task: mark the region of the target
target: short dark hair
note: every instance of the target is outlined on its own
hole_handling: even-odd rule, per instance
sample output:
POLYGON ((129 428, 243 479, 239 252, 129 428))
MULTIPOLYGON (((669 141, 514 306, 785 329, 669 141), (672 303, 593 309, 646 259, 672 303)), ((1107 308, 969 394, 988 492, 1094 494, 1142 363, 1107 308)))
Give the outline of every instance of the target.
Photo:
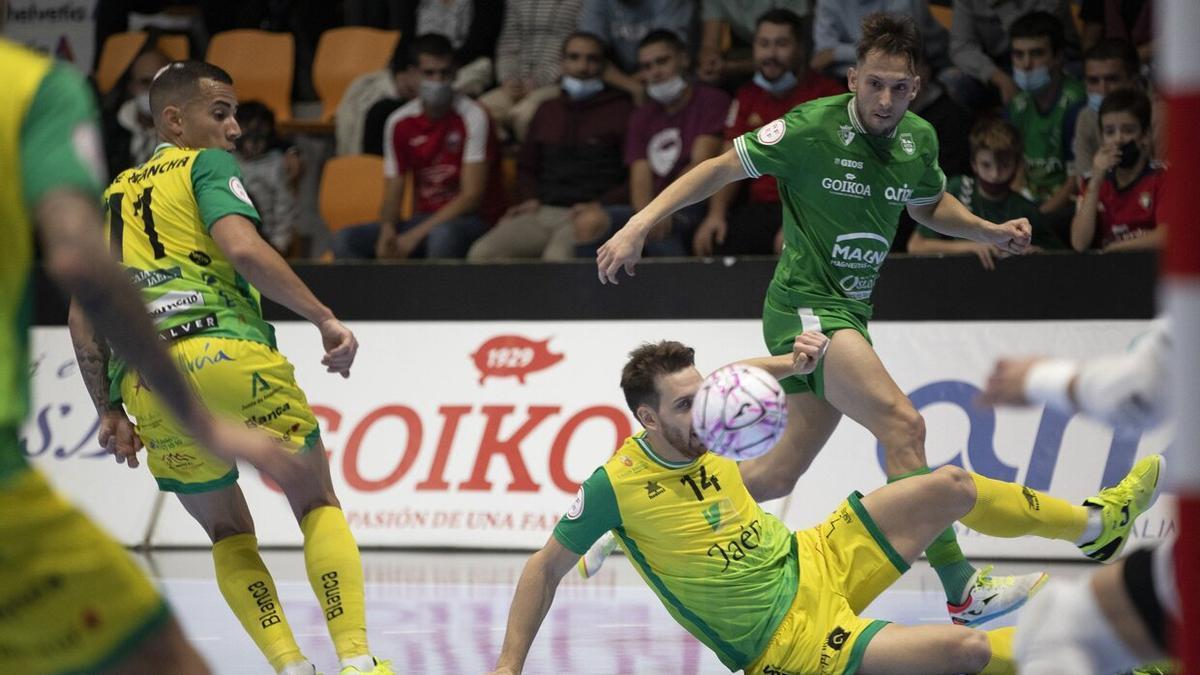
POLYGON ((1019 38, 1036 38, 1045 37, 1049 39, 1052 52, 1056 54, 1061 53, 1065 45, 1065 35, 1063 23, 1055 15, 1042 11, 1034 11, 1020 17, 1014 22, 1009 31, 1010 41, 1019 38))
POLYGON ((676 341, 661 341, 657 343, 644 343, 629 353, 629 359, 623 368, 620 382, 628 407, 636 418, 638 407, 644 404, 657 410, 660 402, 655 382, 659 376, 672 374, 694 366, 694 349, 676 341))
POLYGON ((659 28, 651 31, 641 39, 638 45, 638 50, 650 45, 659 43, 669 45, 675 52, 685 52, 687 48, 685 43, 679 35, 673 31, 659 28))
POLYGON ((969 143, 971 160, 973 161, 977 152, 984 150, 991 151, 999 158, 1018 160, 1023 156, 1023 140, 1019 130, 1008 121, 995 117, 983 118, 973 126, 969 134, 969 143))
POLYGON ((755 31, 764 23, 769 23, 777 25, 785 25, 791 28, 794 39, 798 42, 807 42, 808 37, 804 21, 800 16, 790 9, 780 7, 776 7, 765 12, 758 17, 755 23, 755 31))
POLYGON ((878 51, 888 55, 897 55, 906 57, 910 71, 915 72, 917 62, 921 57, 923 46, 920 34, 914 21, 908 16, 883 12, 874 12, 863 18, 861 26, 861 37, 857 45, 857 60, 862 63, 870 52, 878 51))
POLYGON ((1149 97, 1143 92, 1136 89, 1124 88, 1108 94, 1102 101, 1098 115, 1098 120, 1102 120, 1106 114, 1121 112, 1129 112, 1137 119, 1141 126, 1143 135, 1151 129, 1152 115, 1152 106, 1149 97))
POLYGON ((151 109, 155 117, 169 105, 181 105, 197 94, 201 80, 208 79, 230 85, 234 84, 231 76, 218 66, 203 61, 187 60, 173 62, 164 67, 155 77, 150 87, 149 94, 151 109))
POLYGON ((426 33, 417 36, 408 44, 407 57, 407 66, 417 65, 421 54, 438 58, 454 58, 453 44, 446 36, 436 33, 426 33))
POLYGON ((263 123, 267 128, 273 132, 275 125, 275 116, 271 109, 263 103, 257 100, 252 100, 239 104, 235 117, 240 127, 245 127, 252 123, 259 122, 263 123))
POLYGON ((1141 65, 1140 58, 1136 48, 1129 41, 1119 38, 1103 38, 1084 54, 1084 61, 1118 60, 1122 62, 1129 77, 1135 77, 1139 74, 1141 65))
POLYGON ((595 34, 587 31, 574 31, 565 37, 561 44, 561 49, 560 54, 565 55, 568 44, 574 40, 579 39, 592 41, 595 45, 599 47, 602 55, 606 57, 605 51, 606 47, 605 43, 602 38, 595 34))

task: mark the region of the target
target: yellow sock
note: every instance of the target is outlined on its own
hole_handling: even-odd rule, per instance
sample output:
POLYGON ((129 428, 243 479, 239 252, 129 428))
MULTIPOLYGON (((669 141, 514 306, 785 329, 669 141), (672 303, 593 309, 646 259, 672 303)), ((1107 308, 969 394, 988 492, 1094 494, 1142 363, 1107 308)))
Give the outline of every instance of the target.
POLYGON ((984 668, 979 675, 1015 675, 1016 671, 1013 647, 1013 643, 1015 631, 1015 627, 1007 627, 986 632, 991 647, 992 657, 984 668))
POLYGON ((985 535, 1008 538, 1030 535, 1051 539, 1059 539, 1074 542, 1083 534, 1088 522, 1087 507, 1076 505, 1017 484, 999 481, 972 473, 977 492, 977 500, 973 509, 959 522, 985 535))
POLYGON ((366 631, 364 580, 359 550, 341 510, 333 506, 323 506, 309 512, 301 521, 304 543, 305 560, 308 577, 324 613, 330 635, 338 655, 341 660, 369 654, 366 631))
POLYGON ((256 536, 250 534, 238 534, 220 540, 213 545, 213 556, 218 584, 224 598, 247 632, 277 672, 287 665, 304 659, 286 619, 273 581, 258 552, 256 536))

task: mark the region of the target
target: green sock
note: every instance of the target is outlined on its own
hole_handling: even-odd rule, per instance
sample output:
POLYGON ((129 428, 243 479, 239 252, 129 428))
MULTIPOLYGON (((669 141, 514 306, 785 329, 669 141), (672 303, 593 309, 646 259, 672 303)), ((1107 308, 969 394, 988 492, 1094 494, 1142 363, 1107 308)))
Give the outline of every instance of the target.
MULTIPOLYGON (((958 544, 953 528, 951 527, 940 533, 925 551, 929 563, 933 568, 943 586, 948 601, 953 604, 962 603, 967 585, 977 570, 965 558, 958 544)), ((927 466, 911 472, 887 479, 889 484, 906 478, 932 473, 927 466)))

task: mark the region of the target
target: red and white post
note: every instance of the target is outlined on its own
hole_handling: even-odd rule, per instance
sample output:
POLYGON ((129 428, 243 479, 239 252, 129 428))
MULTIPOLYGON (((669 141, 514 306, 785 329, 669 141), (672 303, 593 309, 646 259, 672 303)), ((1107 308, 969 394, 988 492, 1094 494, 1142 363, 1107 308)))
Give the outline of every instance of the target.
POLYGON ((1176 570, 1183 613, 1180 632, 1175 636, 1175 648, 1187 675, 1200 675, 1200 214, 1200 204, 1194 191, 1200 182, 1200 48, 1197 30, 1200 26, 1200 3, 1195 0, 1167 0, 1158 5, 1157 45, 1161 88, 1166 97, 1168 132, 1167 160, 1169 164, 1161 209, 1169 228, 1163 266, 1164 296, 1173 331, 1172 402, 1177 428, 1171 472, 1179 497, 1179 537, 1176 547, 1176 570))

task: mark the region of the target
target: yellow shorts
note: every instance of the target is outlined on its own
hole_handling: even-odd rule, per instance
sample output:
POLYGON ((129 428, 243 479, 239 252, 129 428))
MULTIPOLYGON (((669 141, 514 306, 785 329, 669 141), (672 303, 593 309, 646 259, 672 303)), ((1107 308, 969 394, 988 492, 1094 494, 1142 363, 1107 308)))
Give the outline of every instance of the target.
POLYGON ((792 675, 851 675, 857 671, 868 643, 888 623, 858 616, 880 593, 896 581, 909 567, 887 540, 861 504, 861 494, 856 492, 840 505, 822 525, 796 533, 799 562, 799 586, 792 604, 763 654, 744 670, 746 674, 792 675))
POLYGON ((94 672, 116 664, 167 624, 169 613, 162 597, 121 547, 51 488, 42 475, 34 469, 22 469, 0 476, 0 673, 33 673, 94 672))
MULTIPOLYGON (((312 448, 319 439, 319 427, 304 394, 295 381, 293 366, 276 350, 267 345, 251 341, 220 337, 195 337, 171 343, 168 351, 201 399, 215 414, 242 420, 247 426, 260 428, 279 438, 287 446, 298 453, 312 448)), ((238 476, 237 468, 198 446, 177 424, 164 405, 135 372, 128 372, 121 383, 121 392, 127 411, 136 421, 137 431, 147 449, 149 467, 162 491, 193 493, 221 489, 235 482, 238 476)))

